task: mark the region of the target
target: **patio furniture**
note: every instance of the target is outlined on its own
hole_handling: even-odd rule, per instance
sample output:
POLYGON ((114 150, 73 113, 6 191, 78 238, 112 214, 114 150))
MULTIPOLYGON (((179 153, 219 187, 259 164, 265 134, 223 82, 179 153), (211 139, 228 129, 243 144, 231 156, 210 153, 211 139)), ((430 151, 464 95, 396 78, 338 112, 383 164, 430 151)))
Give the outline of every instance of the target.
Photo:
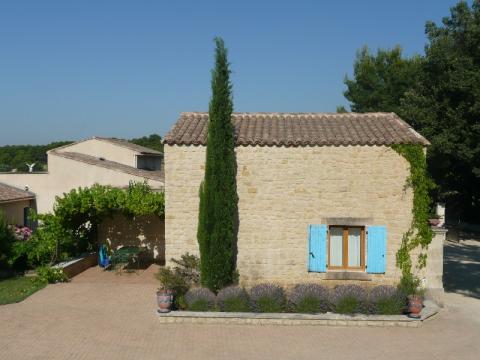
POLYGON ((118 249, 112 254, 111 259, 112 267, 117 271, 121 271, 129 265, 136 265, 137 271, 140 269, 141 255, 147 249, 143 247, 133 246, 125 246, 118 249))
POLYGON ((110 261, 110 257, 107 254, 106 248, 104 244, 100 245, 98 253, 98 260, 99 266, 104 267, 102 268, 106 269, 111 265, 110 261))

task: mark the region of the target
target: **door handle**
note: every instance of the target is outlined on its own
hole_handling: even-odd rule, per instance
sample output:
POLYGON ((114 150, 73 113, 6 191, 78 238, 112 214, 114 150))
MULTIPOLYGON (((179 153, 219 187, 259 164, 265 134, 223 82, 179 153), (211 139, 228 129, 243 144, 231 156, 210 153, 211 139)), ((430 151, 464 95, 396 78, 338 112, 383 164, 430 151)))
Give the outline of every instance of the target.
POLYGON ((311 257, 315 258, 314 254, 311 252, 309 253, 311 257))

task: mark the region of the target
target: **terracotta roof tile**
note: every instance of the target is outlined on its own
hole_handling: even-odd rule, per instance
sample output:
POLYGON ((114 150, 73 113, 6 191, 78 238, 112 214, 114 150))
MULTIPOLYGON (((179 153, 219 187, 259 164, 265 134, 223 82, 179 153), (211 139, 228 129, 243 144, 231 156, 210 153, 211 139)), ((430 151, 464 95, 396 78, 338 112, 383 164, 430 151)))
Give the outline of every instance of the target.
POLYGON ((14 187, 3 183, 0 183, 0 203, 3 202, 9 202, 16 201, 33 199, 35 198, 35 194, 31 192, 14 187))
MULTIPOLYGON (((234 113, 232 119, 235 125, 236 146, 309 146, 388 145, 406 143, 426 145, 431 144, 394 113, 234 113)), ((179 120, 165 137, 162 143, 170 145, 206 145, 208 117, 208 113, 194 112, 181 113, 179 120)))

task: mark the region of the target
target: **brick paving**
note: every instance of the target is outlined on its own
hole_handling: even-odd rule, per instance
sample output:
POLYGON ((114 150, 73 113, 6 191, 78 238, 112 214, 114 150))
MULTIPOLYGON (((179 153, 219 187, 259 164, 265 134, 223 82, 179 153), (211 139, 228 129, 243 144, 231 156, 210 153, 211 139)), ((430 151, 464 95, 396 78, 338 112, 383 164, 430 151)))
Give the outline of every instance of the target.
POLYGON ((161 324, 155 314, 156 307, 154 294, 157 283, 153 276, 157 268, 151 267, 139 275, 106 273, 94 267, 79 275, 71 283, 50 285, 19 304, 0 306, 0 360, 43 359, 241 359, 308 359, 314 358, 337 359, 376 359, 380 358, 399 359, 478 359, 480 351, 480 300, 457 294, 446 294, 446 308, 436 318, 415 329, 401 328, 374 328, 293 326, 207 325, 181 324, 161 324))

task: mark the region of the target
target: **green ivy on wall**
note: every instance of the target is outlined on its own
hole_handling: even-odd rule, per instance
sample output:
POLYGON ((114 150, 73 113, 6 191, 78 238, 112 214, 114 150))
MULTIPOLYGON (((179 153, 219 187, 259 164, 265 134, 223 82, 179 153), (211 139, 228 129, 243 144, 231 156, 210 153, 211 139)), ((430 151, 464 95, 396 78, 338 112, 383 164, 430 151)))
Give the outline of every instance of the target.
POLYGON ((421 249, 416 266, 418 270, 426 267, 427 256, 426 251, 432 239, 433 234, 428 222, 429 218, 430 201, 429 192, 433 184, 427 173, 426 159, 423 146, 411 144, 397 144, 390 147, 406 159, 410 165, 410 175, 407 180, 406 186, 411 187, 413 191, 413 204, 412 213, 413 217, 410 229, 404 235, 402 239, 401 245, 396 255, 397 266, 401 269, 403 278, 412 277, 412 262, 411 255, 412 251, 420 246, 421 249))

